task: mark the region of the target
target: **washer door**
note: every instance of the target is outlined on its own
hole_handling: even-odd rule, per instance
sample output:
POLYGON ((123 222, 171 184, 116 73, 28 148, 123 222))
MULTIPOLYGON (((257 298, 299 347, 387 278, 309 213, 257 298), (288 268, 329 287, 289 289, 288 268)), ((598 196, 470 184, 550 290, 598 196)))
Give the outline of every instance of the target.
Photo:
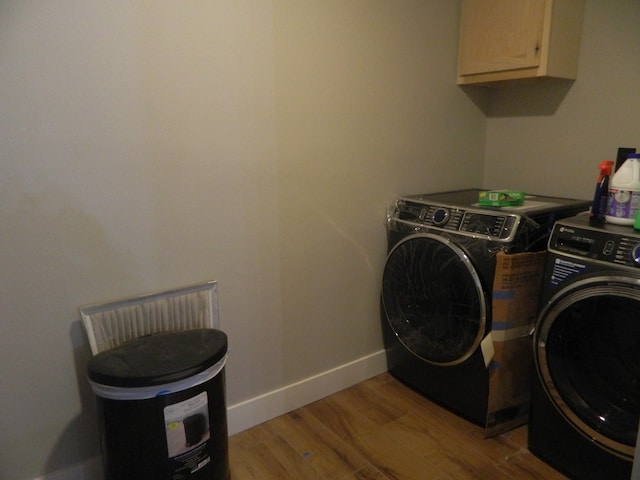
POLYGON ((632 459, 640 415, 640 279, 614 276, 603 276, 583 280, 556 294, 540 315, 534 337, 536 367, 549 398, 566 420, 582 434, 606 450, 627 459, 632 459))
POLYGON ((386 319, 400 342, 412 353, 427 362, 441 366, 460 364, 474 353, 484 336, 487 312, 485 295, 478 275, 464 251, 446 238, 430 234, 417 234, 407 237, 396 245, 388 255, 383 275, 382 298, 386 319))

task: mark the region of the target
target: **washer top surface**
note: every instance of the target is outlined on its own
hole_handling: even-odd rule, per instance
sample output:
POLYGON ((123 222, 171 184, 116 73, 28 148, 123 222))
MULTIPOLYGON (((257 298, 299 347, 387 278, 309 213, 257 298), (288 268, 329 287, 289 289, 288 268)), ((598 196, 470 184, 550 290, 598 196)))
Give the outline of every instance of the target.
POLYGON ((403 196, 401 200, 411 201, 419 203, 432 204, 439 204, 444 206, 464 208, 478 208, 486 211, 505 212, 530 215, 574 208, 588 210, 591 203, 590 201, 577 199, 546 196, 531 194, 526 194, 523 206, 503 207, 493 207, 479 206, 478 201, 479 193, 487 189, 482 189, 474 188, 454 191, 413 195, 403 196))

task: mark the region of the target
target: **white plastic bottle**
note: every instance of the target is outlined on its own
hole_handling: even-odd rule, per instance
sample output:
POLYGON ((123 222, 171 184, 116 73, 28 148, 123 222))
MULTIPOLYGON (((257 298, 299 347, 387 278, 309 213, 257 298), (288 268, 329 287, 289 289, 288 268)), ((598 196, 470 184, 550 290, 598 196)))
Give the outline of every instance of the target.
POLYGON ((608 204, 608 208, 606 218, 606 222, 614 224, 625 225, 633 225, 637 213, 640 209, 640 154, 629 154, 627 159, 611 178, 609 187, 608 204))

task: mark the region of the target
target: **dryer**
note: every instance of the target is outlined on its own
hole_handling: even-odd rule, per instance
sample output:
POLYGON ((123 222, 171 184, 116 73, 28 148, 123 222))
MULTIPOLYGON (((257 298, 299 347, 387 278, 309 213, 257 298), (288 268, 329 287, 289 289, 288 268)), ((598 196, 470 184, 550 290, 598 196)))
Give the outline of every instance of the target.
POLYGON ((533 379, 528 439, 529 451, 572 478, 583 480, 629 480, 640 416, 640 232, 624 227, 607 224, 599 227, 591 226, 586 215, 557 221, 550 236, 542 291, 540 312, 534 335, 534 355, 536 374, 533 379))
POLYGON ((388 217, 388 253, 383 275, 381 298, 383 335, 389 372, 415 390, 472 422, 485 426, 489 391, 489 374, 482 350, 483 342, 492 328, 491 296, 497 252, 515 253, 544 250, 553 222, 589 209, 588 201, 528 195, 522 207, 485 208, 478 205, 479 188, 449 192, 409 196, 398 199, 388 217))

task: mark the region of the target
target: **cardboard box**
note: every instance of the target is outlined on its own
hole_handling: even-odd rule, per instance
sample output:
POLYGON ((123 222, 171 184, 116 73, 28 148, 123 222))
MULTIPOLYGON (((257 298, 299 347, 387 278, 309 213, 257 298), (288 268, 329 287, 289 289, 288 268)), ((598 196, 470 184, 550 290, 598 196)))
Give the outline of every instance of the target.
POLYGON ((510 254, 499 252, 496 257, 496 267, 492 296, 492 330, 484 340, 491 344, 487 350, 492 350, 492 359, 485 358, 489 371, 489 392, 487 421, 485 428, 485 437, 493 436, 527 423, 530 397, 530 383, 533 372, 533 352, 532 335, 537 317, 539 296, 546 252, 510 254))

